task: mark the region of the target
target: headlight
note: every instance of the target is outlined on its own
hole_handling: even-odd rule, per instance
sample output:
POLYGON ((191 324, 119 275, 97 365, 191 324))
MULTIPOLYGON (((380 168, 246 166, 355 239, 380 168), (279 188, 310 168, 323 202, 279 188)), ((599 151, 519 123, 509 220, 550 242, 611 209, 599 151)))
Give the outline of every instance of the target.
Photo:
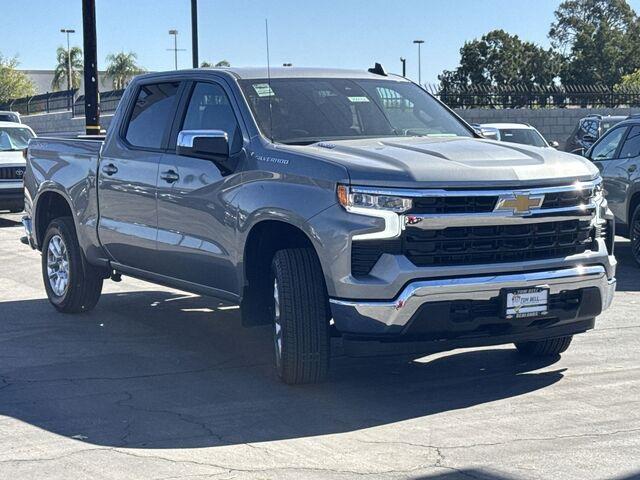
POLYGON ((355 187, 348 187, 340 184, 337 189, 337 194, 339 202, 346 210, 357 209, 364 209, 381 210, 399 213, 403 213, 411 209, 413 204, 411 199, 385 193, 383 190, 355 187))

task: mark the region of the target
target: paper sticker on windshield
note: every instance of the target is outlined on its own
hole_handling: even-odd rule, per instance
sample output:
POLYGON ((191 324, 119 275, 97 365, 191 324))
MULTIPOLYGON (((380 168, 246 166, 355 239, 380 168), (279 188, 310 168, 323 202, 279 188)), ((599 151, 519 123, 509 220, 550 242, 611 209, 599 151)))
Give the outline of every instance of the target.
POLYGON ((369 99, 365 96, 351 96, 347 97, 350 102, 355 103, 368 103, 369 101, 369 99))
POLYGON ((269 84, 263 83, 259 84, 254 84, 253 87, 259 97, 264 97, 273 96, 275 95, 269 84))

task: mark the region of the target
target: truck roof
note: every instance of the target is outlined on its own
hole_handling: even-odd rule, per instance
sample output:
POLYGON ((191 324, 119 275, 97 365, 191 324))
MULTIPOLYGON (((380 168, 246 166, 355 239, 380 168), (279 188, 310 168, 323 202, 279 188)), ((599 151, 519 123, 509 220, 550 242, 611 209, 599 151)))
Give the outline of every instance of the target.
POLYGON ((171 73, 188 75, 190 73, 201 73, 205 71, 228 74, 238 79, 262 79, 270 77, 273 79, 278 78, 339 78, 362 79, 388 79, 394 81, 410 81, 398 75, 390 74, 386 77, 363 70, 340 69, 328 68, 294 67, 272 67, 269 73, 266 67, 228 67, 212 68, 206 67, 204 68, 179 70, 174 72, 153 73, 139 76, 142 77, 147 77, 159 75, 166 75, 171 73))

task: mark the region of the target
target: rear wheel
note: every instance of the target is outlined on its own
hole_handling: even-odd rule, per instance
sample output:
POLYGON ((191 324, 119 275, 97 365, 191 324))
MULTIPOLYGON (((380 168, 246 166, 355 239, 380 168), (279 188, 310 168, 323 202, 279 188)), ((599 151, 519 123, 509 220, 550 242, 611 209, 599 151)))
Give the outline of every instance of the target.
POLYGON ((101 293, 103 282, 103 278, 95 268, 87 263, 78 243, 75 229, 72 219, 68 217, 62 217, 54 220, 50 223, 45 234, 42 249, 42 270, 45 287, 49 300, 58 311, 65 313, 77 313, 91 310, 96 305, 101 293))
POLYGON ((276 368, 281 379, 288 384, 318 383, 325 380, 328 373, 330 354, 329 313, 326 289, 320 265, 314 251, 309 248, 297 248, 278 251, 274 257, 271 270, 271 281, 273 297, 271 310, 273 321, 273 332, 276 368))
POLYGON ((640 265, 640 203, 635 209, 633 213, 632 218, 630 225, 630 236, 632 253, 635 260, 638 265, 640 265))
POLYGON ((555 356, 560 354, 567 350, 571 343, 573 336, 566 336, 557 338, 538 341, 516 343, 515 346, 521 354, 532 357, 538 357, 555 356))

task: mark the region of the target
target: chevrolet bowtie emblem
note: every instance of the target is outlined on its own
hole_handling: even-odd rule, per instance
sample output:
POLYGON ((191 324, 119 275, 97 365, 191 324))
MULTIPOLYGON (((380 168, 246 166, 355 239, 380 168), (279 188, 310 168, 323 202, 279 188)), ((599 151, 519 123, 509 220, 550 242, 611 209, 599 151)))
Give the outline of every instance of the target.
POLYGON ((526 194, 517 194, 509 196, 504 196, 499 198, 495 211, 512 211, 514 215, 525 215, 530 213, 532 209, 536 209, 542 206, 544 199, 544 195, 536 195, 534 196, 526 194))

